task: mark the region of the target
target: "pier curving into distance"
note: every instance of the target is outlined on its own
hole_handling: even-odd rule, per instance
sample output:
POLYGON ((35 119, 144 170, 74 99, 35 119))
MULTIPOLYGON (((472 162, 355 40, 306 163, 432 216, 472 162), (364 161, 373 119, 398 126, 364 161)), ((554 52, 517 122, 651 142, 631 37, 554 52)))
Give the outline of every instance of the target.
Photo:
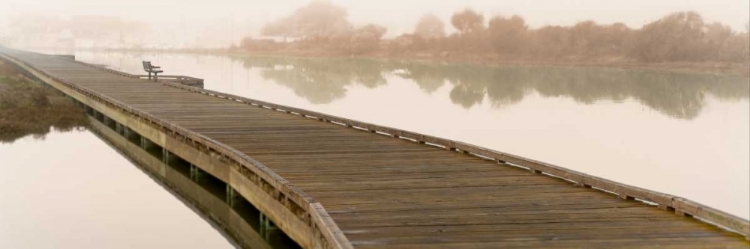
POLYGON ((142 147, 160 150, 163 158, 184 161, 190 168, 189 176, 207 174, 225 184, 228 197, 238 195, 251 204, 272 224, 303 248, 452 248, 543 247, 747 247, 750 234, 750 223, 746 220, 683 198, 622 184, 538 161, 450 140, 202 89, 165 81, 154 82, 140 79, 136 76, 75 61, 68 58, 0 48, 2 58, 81 103, 93 117, 129 139, 137 139, 142 147))

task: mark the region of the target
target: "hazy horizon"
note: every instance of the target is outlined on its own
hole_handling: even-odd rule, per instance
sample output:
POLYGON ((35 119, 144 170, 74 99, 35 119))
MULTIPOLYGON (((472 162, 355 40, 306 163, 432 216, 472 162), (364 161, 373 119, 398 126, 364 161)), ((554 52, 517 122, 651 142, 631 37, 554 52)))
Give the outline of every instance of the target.
MULTIPOLYGON (((468 7, 484 14, 486 18, 497 15, 521 15, 532 29, 547 25, 569 26, 581 21, 590 20, 603 24, 621 22, 632 28, 636 28, 676 11, 694 11, 702 15, 707 22, 720 22, 729 26, 735 31, 746 31, 749 17, 750 1, 725 0, 707 1, 692 0, 680 1, 650 1, 644 0, 622 1, 568 0, 563 1, 541 0, 531 2, 484 0, 474 0, 438 2, 422 0, 416 1, 403 1, 387 0, 375 2, 360 0, 343 1, 333 0, 328 2, 347 8, 349 20, 356 25, 375 23, 389 28, 386 37, 393 37, 412 31, 420 16, 431 12, 447 22, 453 13, 468 7)), ((237 43, 243 36, 257 36, 262 26, 292 12, 310 1, 306 0, 289 0, 282 2, 271 2, 228 0, 221 3, 191 0, 187 1, 171 0, 155 1, 134 0, 130 1, 112 0, 91 1, 87 0, 63 0, 55 1, 33 0, 0 0, 4 8, 0 9, 0 35, 6 36, 10 34, 9 19, 25 16, 50 16, 65 19, 81 15, 94 15, 118 17, 127 20, 142 22, 151 25, 152 31, 162 34, 157 38, 169 42, 191 42, 206 46, 228 46, 230 42, 237 43)), ((453 27, 448 27, 448 32, 454 32, 453 27)))

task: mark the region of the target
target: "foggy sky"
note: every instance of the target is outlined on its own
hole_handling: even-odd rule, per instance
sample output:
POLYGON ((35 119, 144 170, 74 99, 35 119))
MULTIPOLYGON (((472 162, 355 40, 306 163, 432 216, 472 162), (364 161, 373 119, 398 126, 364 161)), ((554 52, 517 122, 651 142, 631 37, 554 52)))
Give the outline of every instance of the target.
MULTIPOLYGON (((745 30, 750 16, 750 0, 673 0, 665 1, 643 0, 614 1, 610 0, 544 0, 522 1, 498 0, 363 0, 330 0, 335 4, 346 7, 349 11, 349 19, 356 25, 375 23, 389 27, 387 37, 393 37, 412 30, 419 17, 426 13, 434 13, 447 22, 454 12, 469 7, 482 13, 486 16, 517 14, 523 16, 532 28, 548 25, 571 25, 584 20, 591 20, 605 24, 620 21, 633 28, 638 28, 671 12, 691 10, 699 12, 708 22, 718 21, 726 24, 738 31, 745 30)), ((175 36, 189 36, 209 30, 220 33, 227 39, 237 40, 246 35, 257 35, 262 25, 287 15, 310 0, 281 0, 275 1, 243 0, 23 0, 0 0, 0 34, 8 34, 7 19, 15 15, 32 13, 58 16, 65 18, 76 15, 102 15, 117 16, 126 19, 147 22, 171 31, 180 30, 175 36)))

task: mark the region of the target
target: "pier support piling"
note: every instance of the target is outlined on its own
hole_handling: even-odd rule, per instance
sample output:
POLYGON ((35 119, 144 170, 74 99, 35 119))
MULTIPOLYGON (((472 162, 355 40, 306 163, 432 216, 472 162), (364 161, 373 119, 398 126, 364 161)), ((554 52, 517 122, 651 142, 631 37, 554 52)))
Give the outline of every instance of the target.
POLYGON ((199 182, 202 177, 203 173, 204 174, 203 170, 192 164, 190 166, 190 178, 195 182, 199 182))
POLYGON ((276 232, 278 229, 267 216, 262 213, 260 213, 260 235, 267 241, 269 241, 272 233, 276 232))
POLYGON ((170 161, 169 159, 170 155, 170 153, 166 148, 162 148, 162 161, 166 164, 168 165, 170 161))
POLYGON ((120 134, 121 136, 125 136, 124 132, 124 128, 123 125, 117 122, 115 123, 116 129, 116 133, 120 134))
POLYGON ((230 186, 232 185, 227 184, 226 187, 226 203, 231 207, 233 207, 235 202, 236 194, 236 193, 232 187, 230 186))
POLYGON ((140 147, 145 150, 147 149, 147 140, 146 138, 141 136, 140 139, 140 147))

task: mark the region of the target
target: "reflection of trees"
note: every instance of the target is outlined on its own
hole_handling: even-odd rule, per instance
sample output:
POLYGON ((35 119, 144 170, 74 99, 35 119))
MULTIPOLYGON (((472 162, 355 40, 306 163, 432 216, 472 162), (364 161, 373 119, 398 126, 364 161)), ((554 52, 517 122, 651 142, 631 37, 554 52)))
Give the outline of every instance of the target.
POLYGON ((345 95, 347 85, 360 84, 370 89, 387 83, 383 75, 389 73, 414 82, 426 93, 432 93, 449 81, 452 88, 449 95, 454 103, 468 109, 481 103, 486 96, 494 108, 519 103, 528 93, 535 92, 546 97, 568 97, 580 103, 591 104, 601 100, 619 102, 631 98, 668 116, 685 119, 696 118, 705 105, 705 94, 711 94, 723 100, 737 100, 749 98, 750 85, 747 77, 727 75, 687 74, 648 71, 598 68, 540 67, 498 67, 408 62, 384 62, 373 60, 347 59, 313 59, 251 58, 245 60, 245 66, 261 68, 262 76, 294 90, 296 94, 315 103, 328 103, 345 95))
POLYGON ((328 103, 335 99, 341 98, 345 96, 346 90, 343 86, 348 85, 350 81, 335 73, 311 70, 307 70, 303 68, 295 67, 291 69, 279 69, 263 70, 261 73, 262 77, 268 80, 272 80, 280 84, 290 88, 299 96, 308 99, 310 102, 318 104, 328 103))
MULTIPOLYGON (((569 97, 580 103, 589 104, 604 100, 619 102, 628 98, 632 98, 657 111, 676 118, 691 119, 697 117, 704 105, 704 94, 710 94, 724 100, 736 100, 748 98, 750 86, 746 77, 670 73, 649 71, 594 68, 534 67, 492 67, 449 65, 425 67, 404 64, 408 71, 413 71, 411 67, 418 67, 422 78, 446 79, 454 85, 450 95, 453 102, 466 108, 480 103, 486 94, 493 106, 511 105, 520 101, 532 90, 545 97, 569 97), (432 74, 423 70, 427 68, 432 69, 432 74)), ((415 80, 418 85, 422 81, 415 80)))
POLYGON ((430 64, 416 63, 414 64, 410 64, 404 65, 405 70, 403 70, 403 73, 398 73, 397 75, 405 79, 409 79, 415 81, 424 92, 431 93, 443 86, 445 82, 445 78, 439 75, 435 74, 436 71, 440 70, 441 66, 436 64, 430 64))
POLYGON ((353 84, 359 84, 368 88, 374 88, 388 83, 383 75, 384 71, 380 62, 371 60, 327 59, 261 57, 245 58, 242 64, 247 68, 260 68, 262 77, 267 80, 271 80, 279 84, 291 88, 295 94, 316 104, 325 104, 345 96, 346 92, 345 86, 353 84))
POLYGON ((450 91, 450 96, 454 103, 458 104, 464 107, 464 108, 468 108, 476 104, 480 104, 483 96, 486 94, 479 89, 473 88, 469 85, 462 82, 457 82, 455 87, 450 91))
POLYGON ((519 102, 523 99, 527 91, 525 88, 518 86, 518 82, 522 82, 523 79, 516 78, 517 74, 513 74, 503 73, 499 70, 494 72, 492 76, 495 81, 494 83, 490 82, 486 88, 487 94, 494 107, 509 106, 519 102))

